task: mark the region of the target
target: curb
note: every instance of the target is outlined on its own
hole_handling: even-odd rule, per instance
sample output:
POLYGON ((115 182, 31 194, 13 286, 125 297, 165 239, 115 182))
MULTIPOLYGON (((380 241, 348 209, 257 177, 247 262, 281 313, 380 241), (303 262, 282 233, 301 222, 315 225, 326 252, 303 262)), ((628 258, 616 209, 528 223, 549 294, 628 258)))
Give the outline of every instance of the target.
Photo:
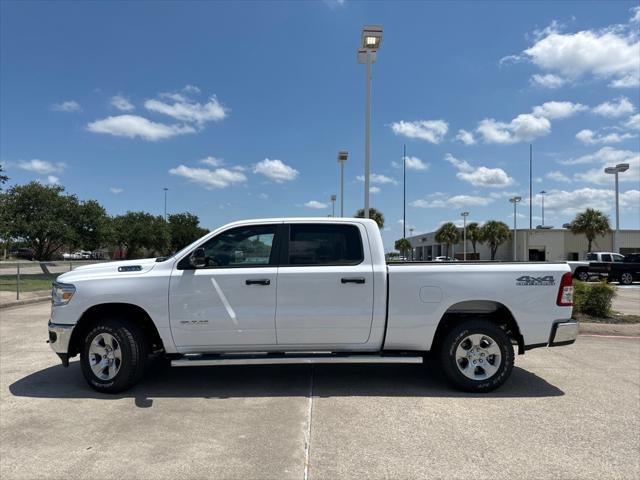
POLYGON ((640 336, 640 324, 617 324, 597 323, 581 322, 579 328, 579 334, 607 335, 618 336, 640 336))
POLYGON ((28 305, 47 301, 51 301, 51 297, 49 294, 48 296, 36 297, 27 299, 11 301, 11 302, 0 303, 0 310, 14 307, 28 305))

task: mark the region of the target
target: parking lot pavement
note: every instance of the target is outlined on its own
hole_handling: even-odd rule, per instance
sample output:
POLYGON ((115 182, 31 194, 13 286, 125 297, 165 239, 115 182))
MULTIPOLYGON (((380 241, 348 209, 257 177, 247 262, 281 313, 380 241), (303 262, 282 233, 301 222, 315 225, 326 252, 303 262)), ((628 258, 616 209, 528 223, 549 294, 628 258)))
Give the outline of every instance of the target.
POLYGON ((44 342, 49 305, 39 304, 0 311, 0 478, 5 479, 115 477, 124 478, 292 478, 299 479, 380 478, 566 478, 638 478, 640 471, 640 340, 629 338, 581 337, 573 347, 534 350, 516 359, 517 368, 505 386, 489 395, 470 395, 450 390, 433 370, 418 366, 280 366, 168 368, 155 361, 143 383, 123 394, 108 396, 91 391, 82 381, 77 361, 65 370, 44 342))
POLYGON ((612 307, 614 310, 624 314, 629 314, 640 315, 640 283, 628 286, 616 286, 616 291, 617 295, 614 299, 612 307))

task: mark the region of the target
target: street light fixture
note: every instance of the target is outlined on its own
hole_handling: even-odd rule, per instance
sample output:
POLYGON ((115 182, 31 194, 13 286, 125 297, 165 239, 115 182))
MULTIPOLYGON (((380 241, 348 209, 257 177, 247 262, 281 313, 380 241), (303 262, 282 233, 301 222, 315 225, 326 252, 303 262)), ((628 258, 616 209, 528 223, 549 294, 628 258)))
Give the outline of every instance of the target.
POLYGON ((613 167, 606 167, 603 171, 607 174, 611 174, 615 175, 615 201, 616 223, 616 227, 614 232, 613 245, 613 251, 617 253, 619 252, 617 242, 618 242, 619 226, 619 185, 618 174, 626 171, 630 168, 628 163, 621 163, 613 167))
POLYGON ((466 261, 467 242, 466 235, 466 225, 468 214, 470 213, 465 211, 465 212, 460 213, 463 218, 463 260, 466 261))
POLYGON ((330 198, 332 205, 332 217, 336 218, 335 217, 335 203, 337 198, 335 194, 332 194, 330 198))
POLYGON ((513 262, 517 261, 517 236, 516 238, 517 230, 517 204, 523 199, 519 196, 515 196, 509 199, 509 203, 513 203, 514 207, 513 222, 514 220, 513 237, 513 262))
POLYGON ((344 165, 348 158, 348 151, 344 150, 338 151, 337 159, 340 166, 340 213, 341 217, 344 217, 344 165))
POLYGON ((544 227, 544 196, 547 192, 544 190, 543 190, 539 192, 541 196, 542 204, 542 227, 544 227))
POLYGON ((358 63, 362 64, 366 64, 366 78, 365 82, 366 90, 365 115, 365 161, 364 184, 364 218, 369 218, 370 151, 370 134, 371 112, 371 75, 372 65, 376 59, 377 50, 380 48, 382 40, 382 26, 378 25, 368 25, 363 27, 361 34, 361 44, 357 55, 358 63))

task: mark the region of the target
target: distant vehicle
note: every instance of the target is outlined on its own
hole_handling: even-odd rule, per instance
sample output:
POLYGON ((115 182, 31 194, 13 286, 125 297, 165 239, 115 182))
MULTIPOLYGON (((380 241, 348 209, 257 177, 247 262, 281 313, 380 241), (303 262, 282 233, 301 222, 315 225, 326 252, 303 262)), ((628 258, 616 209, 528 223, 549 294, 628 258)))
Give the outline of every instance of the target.
POLYGON ((35 254, 33 249, 29 248, 17 248, 19 249, 14 249, 9 252, 9 255, 12 256, 16 258, 24 259, 32 261, 35 259, 35 254))
POLYGON ((62 256, 64 260, 84 260, 91 259, 92 257, 92 253, 93 252, 80 250, 73 253, 63 253, 62 256))
POLYGON ((586 282, 592 277, 608 276, 596 272, 592 272, 589 267, 592 262, 622 262, 624 257, 622 255, 612 252, 591 252, 586 255, 585 261, 571 261, 567 262, 575 279, 586 282))
POLYGON ((450 262, 457 261, 457 259, 446 256, 436 256, 433 261, 440 262, 450 262))
POLYGON ((589 274, 595 274, 607 277, 608 281, 617 282, 623 285, 631 285, 636 280, 640 280, 640 254, 636 253, 625 256, 618 254, 612 254, 610 261, 608 255, 602 255, 600 262, 591 262, 589 265, 589 274))

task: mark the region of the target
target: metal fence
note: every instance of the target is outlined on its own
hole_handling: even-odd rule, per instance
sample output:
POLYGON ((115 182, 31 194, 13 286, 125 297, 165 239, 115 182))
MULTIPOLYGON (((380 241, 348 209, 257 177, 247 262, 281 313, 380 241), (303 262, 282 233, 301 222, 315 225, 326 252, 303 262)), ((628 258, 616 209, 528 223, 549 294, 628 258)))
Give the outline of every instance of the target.
POLYGON ((0 297, 4 300, 19 300, 32 297, 45 296, 50 294, 52 283, 58 276, 79 266, 105 262, 98 260, 72 260, 40 262, 39 261, 0 261, 0 297))

